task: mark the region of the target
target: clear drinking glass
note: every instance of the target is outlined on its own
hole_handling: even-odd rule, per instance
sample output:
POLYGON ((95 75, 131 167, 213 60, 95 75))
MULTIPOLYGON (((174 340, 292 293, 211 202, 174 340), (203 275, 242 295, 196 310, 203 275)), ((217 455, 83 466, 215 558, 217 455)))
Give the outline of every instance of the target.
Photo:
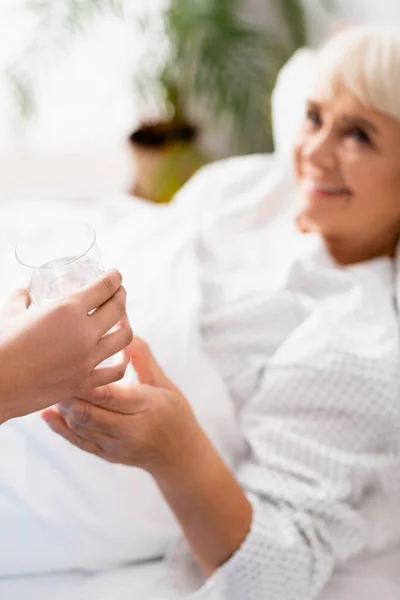
POLYGON ((23 241, 20 241, 15 250, 17 260, 27 272, 29 279, 30 294, 34 305, 41 306, 58 301, 68 294, 98 279, 104 272, 104 265, 97 245, 95 232, 88 224, 76 222, 52 222, 33 229, 25 234, 23 241))
MULTIPOLYGON (((95 231, 88 224, 73 221, 69 222, 50 222, 35 228, 25 234, 23 240, 19 242, 15 250, 16 259, 28 274, 30 294, 34 306, 40 307, 45 306, 60 300, 67 295, 96 280, 104 274, 105 270, 96 239, 95 231)), ((121 362, 122 357, 120 353, 104 361, 101 366, 109 366, 121 362)))

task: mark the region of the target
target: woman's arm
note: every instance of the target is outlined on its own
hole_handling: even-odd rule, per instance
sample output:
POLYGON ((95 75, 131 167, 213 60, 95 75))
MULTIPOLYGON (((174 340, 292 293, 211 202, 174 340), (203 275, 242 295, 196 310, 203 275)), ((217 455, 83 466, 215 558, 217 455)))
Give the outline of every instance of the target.
POLYGON ((232 556, 242 544, 249 532, 252 519, 252 507, 240 485, 203 432, 199 431, 196 439, 197 451, 186 465, 182 463, 165 477, 161 476, 155 478, 164 497, 180 524, 184 534, 193 552, 196 556, 205 574, 209 576, 232 556))
POLYGON ((242 489, 198 423, 187 401, 162 371, 144 342, 136 338, 130 349, 134 366, 143 385, 126 387, 116 385, 97 390, 86 396, 90 403, 77 399, 61 402, 58 413, 52 409, 44 413, 44 418, 54 430, 82 449, 96 454, 110 461, 144 468, 152 475, 180 524, 206 575, 210 574, 233 555, 245 538, 249 530, 252 516, 252 508, 242 489))
MULTIPOLYGON (((334 452, 327 443, 310 443, 308 425, 312 432, 313 421, 303 417, 304 435, 293 436, 284 418, 268 436, 269 428, 276 420, 270 418, 265 404, 256 405, 250 428, 245 431, 255 453, 240 466, 238 477, 243 490, 220 458, 198 424, 188 403, 162 371, 143 342, 136 338, 130 348, 133 364, 139 376, 140 385, 126 387, 115 384, 96 390, 82 398, 63 401, 58 410, 50 409, 42 415, 52 428, 76 446, 111 462, 143 468, 153 476, 180 523, 192 549, 209 579, 206 584, 207 595, 198 597, 263 600, 315 600, 331 576, 336 563, 362 551, 366 542, 365 522, 343 494, 348 488, 348 460, 354 460, 351 455, 334 452), (282 440, 282 453, 273 450, 277 439, 282 440), (308 466, 314 459, 321 473, 308 466), (284 451, 291 453, 285 459, 284 451)), ((308 378, 300 371, 296 388, 315 396, 317 383, 311 370, 308 378)), ((181 572, 187 578, 186 562, 180 552, 173 564, 177 581, 181 572)), ((334 384, 335 401, 342 390, 334 384)), ((357 471, 360 477, 363 472, 362 464, 357 471)))

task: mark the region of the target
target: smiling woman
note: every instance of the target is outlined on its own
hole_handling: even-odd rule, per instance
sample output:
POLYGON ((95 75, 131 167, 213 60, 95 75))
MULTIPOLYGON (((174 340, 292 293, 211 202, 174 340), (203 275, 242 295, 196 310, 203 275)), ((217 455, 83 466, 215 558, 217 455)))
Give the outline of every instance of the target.
POLYGON ((377 29, 361 28, 355 32, 351 30, 340 35, 340 43, 335 38, 321 51, 317 81, 308 104, 306 118, 295 151, 296 172, 303 199, 303 207, 299 217, 299 224, 304 231, 314 231, 322 234, 333 256, 339 263, 346 264, 385 255, 393 256, 400 229, 400 205, 398 195, 400 184, 400 105, 397 99, 400 88, 400 39, 397 31, 389 29, 385 37, 377 29))

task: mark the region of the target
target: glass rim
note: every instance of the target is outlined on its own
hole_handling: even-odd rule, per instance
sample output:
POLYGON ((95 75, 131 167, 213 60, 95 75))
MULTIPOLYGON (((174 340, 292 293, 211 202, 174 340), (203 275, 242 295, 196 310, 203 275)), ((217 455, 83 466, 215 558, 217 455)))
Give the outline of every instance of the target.
POLYGON ((14 251, 15 257, 18 263, 23 267, 28 268, 32 270, 39 271, 50 271, 50 270, 63 268, 74 264, 80 260, 89 253, 95 244, 97 240, 96 233, 92 226, 85 222, 75 221, 70 221, 71 225, 73 223, 78 224, 87 228, 91 233, 93 238, 90 244, 86 250, 81 254, 73 259, 60 265, 54 266, 35 266, 28 264, 21 259, 18 254, 18 249, 21 244, 16 244, 14 251))

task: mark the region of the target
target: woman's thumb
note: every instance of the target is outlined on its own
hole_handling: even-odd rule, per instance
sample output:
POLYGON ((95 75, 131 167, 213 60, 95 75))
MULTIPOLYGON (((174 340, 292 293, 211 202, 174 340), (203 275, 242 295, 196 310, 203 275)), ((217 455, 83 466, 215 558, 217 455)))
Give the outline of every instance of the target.
POLYGON ((128 348, 128 350, 132 364, 137 374, 140 383, 146 385, 177 391, 176 386, 172 383, 156 360, 148 344, 142 339, 138 337, 134 337, 133 341, 128 348))

